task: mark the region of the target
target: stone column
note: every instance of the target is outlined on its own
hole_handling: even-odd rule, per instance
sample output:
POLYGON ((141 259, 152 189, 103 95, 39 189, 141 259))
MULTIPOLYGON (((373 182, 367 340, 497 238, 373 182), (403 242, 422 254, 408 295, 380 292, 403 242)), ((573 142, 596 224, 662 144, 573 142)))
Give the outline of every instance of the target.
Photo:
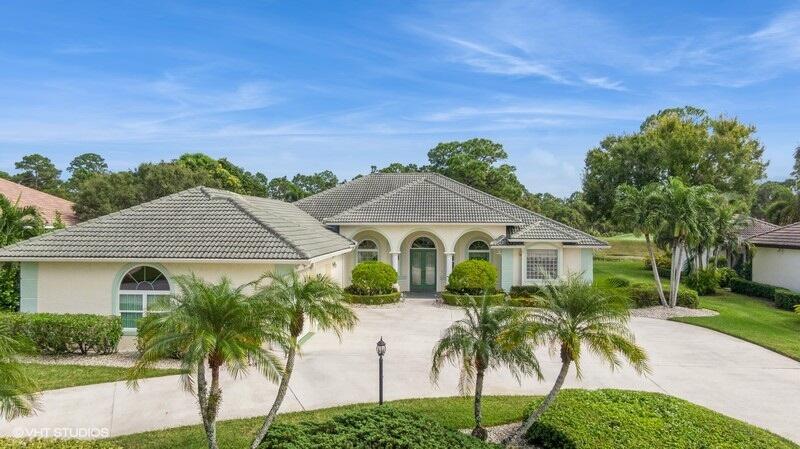
POLYGON ((391 254, 390 252, 391 258, 391 264, 394 269, 399 273, 399 252, 392 252, 391 254))
POLYGON ((454 253, 450 252, 446 252, 445 254, 446 260, 445 265, 445 269, 446 279, 450 280, 449 279, 449 277, 452 272, 453 264, 453 259, 454 253))

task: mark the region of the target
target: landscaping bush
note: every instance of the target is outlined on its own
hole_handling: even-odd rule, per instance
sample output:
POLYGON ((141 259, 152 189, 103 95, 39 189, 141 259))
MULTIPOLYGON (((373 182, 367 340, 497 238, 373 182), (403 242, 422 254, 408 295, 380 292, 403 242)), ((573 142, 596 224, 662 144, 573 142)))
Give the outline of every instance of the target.
MULTIPOLYGON (((656 257, 656 264, 658 272, 661 277, 669 277, 671 273, 671 256, 667 254, 657 254, 656 257)), ((652 269, 652 265, 650 257, 646 257, 644 261, 644 265, 646 270, 651 271, 652 269)))
POLYGON ((358 295, 382 295, 391 293, 395 291, 394 285, 397 283, 398 276, 396 271, 391 265, 378 261, 366 261, 358 264, 352 269, 352 285, 348 288, 348 292, 358 295))
MULTIPOLYGON (((444 304, 455 306, 461 306, 466 305, 472 302, 478 303, 483 299, 483 294, 469 295, 465 295, 446 292, 442 292, 441 297, 444 304)), ((485 295, 491 305, 499 305, 504 304, 505 296, 504 292, 485 295)))
MULTIPOLYGON (((146 325, 159 316, 156 313, 151 315, 147 315, 139 319, 137 323, 137 352, 142 353, 145 346, 146 340, 148 337, 140 330, 146 325)), ((168 352, 167 357, 174 359, 181 359, 186 351, 182 350, 177 343, 171 343, 168 352)))
POLYGON ((532 298, 540 295, 541 287, 534 285, 527 285, 525 286, 512 286, 510 290, 509 295, 513 298, 532 298))
POLYGON ((108 442, 87 440, 68 440, 46 439, 22 439, 0 438, 0 448, 5 449, 122 449, 122 447, 108 442))
POLYGON ((468 260, 460 263, 455 266, 448 279, 448 283, 446 290, 451 293, 477 295, 487 292, 492 293, 496 291, 497 275, 497 269, 490 262, 483 260, 468 260))
POLYGON ((715 293, 717 288, 720 286, 718 273, 716 268, 712 267, 707 268, 707 269, 695 271, 684 278, 685 284, 690 288, 696 291, 701 295, 710 295, 715 293))
POLYGON ((796 306, 800 305, 800 293, 787 290, 783 289, 777 289, 774 296, 774 302, 776 307, 786 310, 795 310, 796 306))
POLYGON ((11 336, 18 338, 25 338, 31 341, 40 352, 47 354, 60 354, 75 353, 86 354, 93 352, 100 354, 108 354, 116 352, 120 340, 122 336, 122 322, 119 316, 104 316, 88 314, 21 313, 1 313, 0 318, 9 330, 11 336))
MULTIPOLYGON (((529 442, 542 449, 684 449, 688 448, 763 449, 797 449, 796 445, 769 432, 680 399, 657 393, 616 390, 567 390, 560 393, 553 405, 529 430, 526 435, 529 442)), ((538 403, 530 405, 529 413, 538 403)))
POLYGON ((717 270, 719 282, 720 287, 726 288, 730 287, 731 280, 739 276, 737 272, 731 268, 727 267, 722 267, 717 270))
MULTIPOLYGON (((650 284, 636 283, 627 288, 628 295, 635 307, 639 308, 644 307, 648 307, 660 305, 660 301, 656 287, 650 284)), ((692 308, 699 308, 699 297, 697 292, 688 288, 680 287, 678 291, 677 306, 692 308)), ((669 291, 665 289, 664 294, 667 299, 669 298, 669 291)))
POLYGON ((731 291, 737 293, 749 296, 753 296, 773 300, 775 299, 775 293, 778 287, 751 281, 740 278, 735 278, 730 281, 731 291))
POLYGON ((606 283, 609 287, 618 288, 622 288, 630 286, 631 283, 629 279, 623 277, 617 276, 611 276, 606 279, 606 283))
POLYGON ((259 447, 263 449, 372 449, 377 448, 410 449, 482 449, 497 448, 498 446, 486 443, 455 430, 450 430, 435 422, 413 413, 401 411, 388 405, 346 412, 322 422, 302 422, 298 424, 276 423, 270 430, 266 438, 259 447))
POLYGON ((391 293, 378 295, 361 295, 350 293, 349 286, 346 290, 344 297, 345 301, 355 304, 376 305, 395 303, 399 301, 401 297, 401 293, 396 291, 391 293))

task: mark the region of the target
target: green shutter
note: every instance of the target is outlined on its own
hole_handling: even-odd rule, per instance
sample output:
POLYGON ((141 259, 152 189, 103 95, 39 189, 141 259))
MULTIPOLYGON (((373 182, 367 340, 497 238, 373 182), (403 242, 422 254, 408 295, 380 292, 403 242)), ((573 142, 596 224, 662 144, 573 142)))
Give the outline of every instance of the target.
POLYGON ((38 263, 34 262, 22 262, 20 265, 20 312, 38 312, 38 263))

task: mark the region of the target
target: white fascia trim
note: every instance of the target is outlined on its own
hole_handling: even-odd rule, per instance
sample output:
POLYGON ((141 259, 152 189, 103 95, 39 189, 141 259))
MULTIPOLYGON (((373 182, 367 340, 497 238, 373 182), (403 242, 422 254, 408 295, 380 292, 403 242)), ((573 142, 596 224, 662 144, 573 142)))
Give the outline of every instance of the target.
POLYGON ((323 260, 352 252, 355 246, 345 249, 341 250, 315 257, 308 260, 308 263, 314 263, 323 260))
POLYGON ((483 223, 461 222, 347 222, 343 223, 325 222, 326 225, 347 226, 396 226, 419 225, 434 225, 451 226, 455 225, 462 226, 468 225, 469 226, 520 226, 524 224, 519 222, 513 223, 483 223))
POLYGON ((566 242, 571 243, 576 243, 579 241, 575 240, 550 239, 508 239, 509 242, 515 242, 528 243, 533 242, 562 243, 566 242))

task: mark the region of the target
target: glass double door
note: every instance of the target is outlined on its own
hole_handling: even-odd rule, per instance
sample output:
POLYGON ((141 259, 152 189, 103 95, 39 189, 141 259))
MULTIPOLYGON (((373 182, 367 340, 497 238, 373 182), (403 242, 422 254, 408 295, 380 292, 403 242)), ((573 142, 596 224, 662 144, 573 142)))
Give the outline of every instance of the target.
POLYGON ((411 248, 410 253, 410 290, 413 292, 436 292, 436 248, 411 248))

